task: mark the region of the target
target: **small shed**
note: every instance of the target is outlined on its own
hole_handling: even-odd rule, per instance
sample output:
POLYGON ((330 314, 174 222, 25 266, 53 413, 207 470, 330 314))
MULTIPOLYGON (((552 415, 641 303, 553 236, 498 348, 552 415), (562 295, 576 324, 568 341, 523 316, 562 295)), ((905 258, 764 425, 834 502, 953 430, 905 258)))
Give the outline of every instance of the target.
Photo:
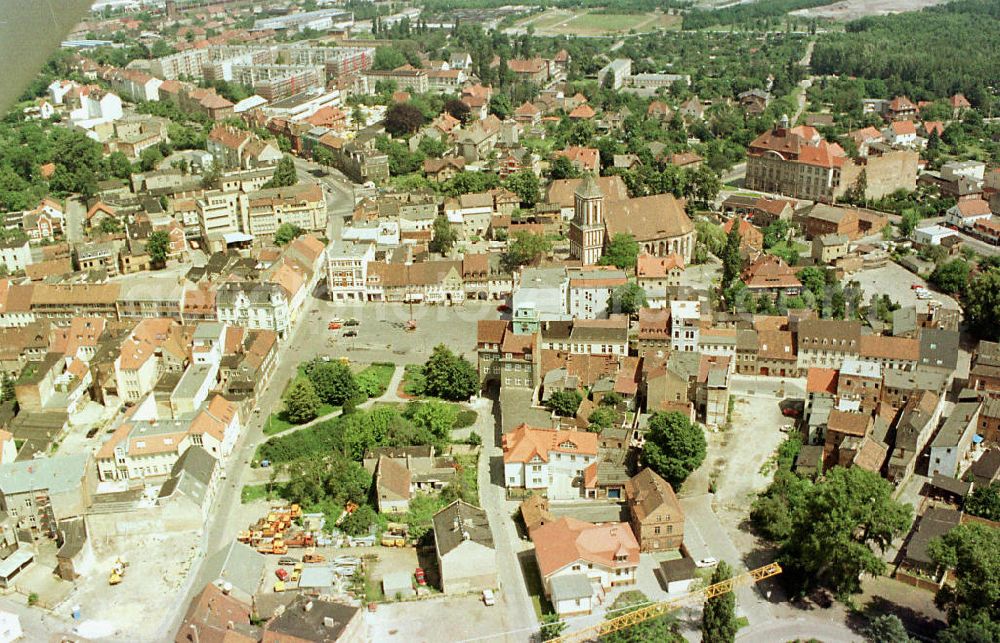
POLYGON ((689 557, 685 556, 684 557, 665 561, 660 564, 660 574, 669 594, 682 594, 688 592, 691 585, 697 577, 696 571, 697 567, 693 559, 689 557))
POLYGON ((403 598, 415 596, 416 592, 413 586, 413 582, 412 575, 408 572, 404 571, 388 573, 382 578, 383 592, 388 599, 399 597, 403 598))

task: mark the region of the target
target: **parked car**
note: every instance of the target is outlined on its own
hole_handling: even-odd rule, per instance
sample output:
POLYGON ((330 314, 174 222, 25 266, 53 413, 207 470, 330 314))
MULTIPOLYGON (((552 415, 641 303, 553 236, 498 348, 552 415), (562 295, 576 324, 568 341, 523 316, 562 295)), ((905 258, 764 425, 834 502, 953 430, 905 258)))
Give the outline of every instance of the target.
POLYGON ((282 566, 294 566, 299 562, 295 559, 290 557, 283 557, 279 559, 278 564, 282 566))
POLYGON ((489 589, 484 589, 482 595, 483 601, 486 606, 494 606, 496 602, 495 597, 493 590, 489 589))
POLYGON ((287 581, 289 577, 289 571, 283 568, 278 568, 275 572, 275 574, 280 581, 287 581))
POLYGON ((415 570, 415 578, 418 584, 419 585, 423 586, 427 584, 425 572, 422 568, 418 567, 415 570))
POLYGON ((356 326, 360 325, 360 323, 357 319, 351 318, 344 322, 344 326, 356 326))
POLYGON ((504 313, 506 312, 510 312, 511 308, 508 304, 502 304, 498 306, 497 307, 497 311, 500 312, 504 313))
POLYGON ((799 417, 801 411, 796 407, 790 406, 782 409, 782 415, 786 417, 799 417))
POLYGON ((347 338, 352 337, 357 337, 358 333, 354 330, 350 330, 343 333, 343 337, 347 338))
POLYGON ((328 329, 331 330, 337 330, 341 328, 342 328, 342 324, 334 321, 330 321, 328 325, 328 329))
POLYGON ((707 557, 696 561, 696 567, 701 568, 715 567, 718 563, 718 560, 713 557, 707 557))

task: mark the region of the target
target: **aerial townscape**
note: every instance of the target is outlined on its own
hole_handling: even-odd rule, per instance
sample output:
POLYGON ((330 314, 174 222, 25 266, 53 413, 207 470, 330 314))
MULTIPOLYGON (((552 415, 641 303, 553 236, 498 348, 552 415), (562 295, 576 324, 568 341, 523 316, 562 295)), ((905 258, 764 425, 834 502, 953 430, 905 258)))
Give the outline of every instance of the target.
POLYGON ((1000 642, 1000 2, 993 0, 530 0, 515 5, 489 0, 63 0, 13 3, 0 19, 0 413, 0 640, 213 643, 420 642, 1000 642))

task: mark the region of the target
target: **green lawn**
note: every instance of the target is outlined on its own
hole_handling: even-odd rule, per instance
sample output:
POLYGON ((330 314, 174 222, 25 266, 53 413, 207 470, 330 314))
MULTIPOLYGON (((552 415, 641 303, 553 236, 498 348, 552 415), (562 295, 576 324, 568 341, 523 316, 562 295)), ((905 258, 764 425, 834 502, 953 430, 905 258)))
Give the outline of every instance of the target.
POLYGON ((522 564, 524 580, 537 616, 540 620, 543 615, 553 612, 553 608, 550 601, 545 595, 540 573, 537 564, 533 558, 526 558, 522 564))
POLYGON ((404 367, 405 371, 402 386, 403 392, 407 395, 418 397, 423 395, 424 383, 425 381, 422 372, 422 365, 409 364, 404 367))
POLYGON ((741 616, 736 618, 736 622, 737 630, 744 628, 749 626, 749 619, 745 616, 741 616))
POLYGON ((370 397, 379 397, 385 393, 388 387, 395 370, 395 365, 390 363, 374 363, 355 373, 355 378, 358 383, 360 388, 370 397))
POLYGON ((248 504, 260 500, 268 499, 267 484, 261 484, 259 485, 244 485, 241 490, 241 504, 248 504))

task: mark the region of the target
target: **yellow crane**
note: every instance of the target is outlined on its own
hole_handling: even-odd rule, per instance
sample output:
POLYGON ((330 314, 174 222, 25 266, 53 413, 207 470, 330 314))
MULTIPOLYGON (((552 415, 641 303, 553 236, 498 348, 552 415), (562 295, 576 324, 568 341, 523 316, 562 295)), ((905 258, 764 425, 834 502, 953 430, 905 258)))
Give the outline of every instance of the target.
POLYGON ((748 584, 753 584, 780 574, 782 570, 777 562, 766 565, 673 599, 652 604, 572 633, 568 633, 550 641, 564 643, 597 640, 602 636, 630 627, 650 619, 662 616, 696 599, 705 600, 733 591, 736 587, 748 584))

